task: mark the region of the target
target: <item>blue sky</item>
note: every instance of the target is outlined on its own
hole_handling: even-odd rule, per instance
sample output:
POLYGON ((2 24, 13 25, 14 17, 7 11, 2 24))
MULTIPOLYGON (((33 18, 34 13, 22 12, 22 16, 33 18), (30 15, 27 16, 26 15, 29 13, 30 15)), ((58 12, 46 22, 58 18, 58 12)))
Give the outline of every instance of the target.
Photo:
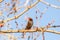
MULTIPOLYGON (((15 20, 10 21, 10 22, 6 23, 6 25, 1 30, 10 30, 10 28, 13 30, 15 30, 15 29, 24 29, 26 25, 27 21, 24 19, 27 16, 27 17, 30 17, 33 18, 34 23, 33 26, 38 26, 38 27, 41 27, 41 26, 46 26, 48 23, 51 22, 52 20, 55 20, 55 22, 52 25, 60 25, 60 19, 59 19, 60 18, 60 9, 53 8, 48 6, 44 4, 42 2, 40 2, 37 5, 30 9, 29 11, 28 11, 20 17, 18 19, 16 19, 16 21, 18 22, 18 28, 16 28, 15 20), (46 9, 46 7, 48 7, 48 9, 46 11, 43 15, 42 19, 40 19, 40 15, 42 14, 38 12, 36 15, 36 10, 37 10, 36 8, 38 8, 40 12, 43 12, 45 8, 46 9), (7 25, 8 23, 10 24, 10 27, 7 27, 7 25), (38 19, 35 18, 37 15, 38 19), (38 25, 37 25, 37 22, 38 22, 38 25), (22 24, 24 25, 22 26, 22 24)), ((56 34, 45 32, 44 36, 45 35, 45 40, 60 40, 60 35, 56 34)), ((28 36, 30 35, 31 36, 30 40, 33 40, 31 35, 32 35, 32 33, 26 33, 26 35, 27 37, 23 39, 23 38, 20 38, 22 35, 21 35, 22 33, 9 33, 13 35, 17 38, 17 40, 27 40, 28 36), (19 38, 18 38, 19 37, 19 38)), ((57 5, 57 6, 60 6, 60 2, 56 0, 43 0, 52 4, 57 5)), ((7 1, 7 0, 4 0, 2 3, 0 3, 0 5, 2 5, 2 7, 0 8, 0 10, 3 10, 5 8, 5 5, 4 4, 5 2, 8 2, 11 3, 12 5, 11 0, 9 0, 7 1)), ((3 16, 5 16, 6 18, 5 18, 6 19, 6 18, 10 18, 14 16, 14 14, 12 14, 9 17, 6 17, 6 15, 9 13, 9 10, 8 11, 3 11, 3 16)), ((4 36, 4 35, 0 34, 0 40, 4 40, 3 38, 5 38, 6 40, 8 40, 8 36, 4 36)), ((60 28, 49 28, 49 30, 55 30, 60 32, 60 28)), ((41 35, 41 32, 39 32, 40 33, 40 36, 39 37, 37 37, 37 40, 42 40, 42 35, 41 35)), ((18 12, 16 14, 17 15, 24 10, 23 9, 20 10, 18 10, 18 12)), ((35 37, 35 35, 38 35, 37 32, 34 33, 33 37, 35 37)), ((11 8, 11 6, 8 7, 7 8, 11 8)), ((25 0, 24 1, 21 0, 23 3, 25 0)), ((21 6, 20 4, 18 6, 21 6)), ((12 39, 11 40, 12 40, 12 39)))

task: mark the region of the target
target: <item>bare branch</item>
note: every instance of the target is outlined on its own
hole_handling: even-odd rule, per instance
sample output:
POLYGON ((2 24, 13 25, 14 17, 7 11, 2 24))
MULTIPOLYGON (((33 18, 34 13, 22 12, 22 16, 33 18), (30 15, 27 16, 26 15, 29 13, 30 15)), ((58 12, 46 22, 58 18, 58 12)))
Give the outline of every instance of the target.
POLYGON ((59 32, 52 30, 46 30, 46 32, 48 32, 56 34, 60 34, 60 32, 59 32))
POLYGON ((57 6, 49 3, 42 0, 41 1, 41 2, 51 7, 55 8, 60 9, 60 6, 57 6))
MULTIPOLYGON (((19 18, 21 16, 30 9, 30 8, 26 8, 25 10, 18 15, 11 18, 9 18, 6 20, 3 21, 6 22, 19 18)), ((40 1, 36 1, 35 3, 31 5, 31 8, 33 7, 40 1)))
MULTIPOLYGON (((23 32, 21 33, 26 32, 24 33, 29 32, 38 32, 36 31, 41 32, 43 31, 41 29, 43 28, 37 28, 39 29, 35 29, 27 30, 1 30, 0 34, 1 33, 18 33, 23 32)), ((42 29, 45 31, 43 32, 48 32, 56 34, 60 34, 60 32, 59 32, 52 30, 48 30, 42 29)))

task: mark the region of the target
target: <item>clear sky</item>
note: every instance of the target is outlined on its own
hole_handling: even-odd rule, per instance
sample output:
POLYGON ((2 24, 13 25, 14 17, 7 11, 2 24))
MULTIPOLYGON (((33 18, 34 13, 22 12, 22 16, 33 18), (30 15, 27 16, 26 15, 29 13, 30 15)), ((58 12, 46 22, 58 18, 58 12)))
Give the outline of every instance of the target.
MULTIPOLYGON (((20 17, 17 19, 16 20, 18 23, 18 28, 16 28, 15 20, 13 20, 7 23, 5 25, 1 30, 8 30, 13 29, 11 30, 20 29, 24 29, 26 25, 27 21, 26 22, 25 17, 29 17, 33 18, 34 23, 33 26, 38 26, 38 27, 45 26, 50 22, 53 20, 55 20, 55 22, 51 25, 60 25, 60 9, 53 8, 46 5, 41 2, 39 2, 39 3, 28 11, 20 17), (43 15, 41 19, 40 17, 42 11, 43 13, 44 9, 46 9, 47 8, 48 6, 48 8, 43 15), (37 8, 36 10, 37 7, 39 9, 39 13, 38 11, 36 15, 36 12, 37 8), (7 26, 8 23, 10 24, 10 27, 7 26), (38 19, 35 18, 37 15, 38 19), (37 24, 38 22, 38 25, 37 24), (22 24, 23 24, 23 25, 22 26, 22 24)), ((6 2, 7 4, 7 2, 11 4, 12 4, 11 1, 12 0, 4 0, 1 4, 0 2, 1 7, 0 5, 0 10, 2 10, 3 10, 3 11, 3 16, 5 16, 5 18, 4 19, 13 17, 13 15, 14 17, 14 14, 12 14, 8 17, 7 18, 7 13, 8 15, 10 10, 9 9, 10 8, 12 7, 10 6, 5 6, 4 2, 5 3, 6 2), (3 9, 6 8, 9 10, 6 11, 5 12, 3 9)), ((60 35, 51 33, 45 32, 44 36, 45 34, 45 40, 60 40, 60 35)), ((22 33, 10 33, 10 34, 15 36, 17 39, 18 40, 29 40, 27 39, 29 35, 31 36, 30 40, 33 40, 31 35, 33 34, 31 33, 26 33, 26 35, 27 37, 23 39, 24 38, 20 38, 22 35, 22 33), (19 38, 18 39, 18 37, 19 37, 19 38)), ((45 1, 52 4, 59 6, 60 6, 60 2, 56 0, 43 0, 45 1)), ((5 35, 0 34, 0 40, 4 40, 4 39, 8 40, 8 36, 3 36, 5 35)), ((60 28, 49 28, 49 30, 55 30, 60 32, 60 28)), ((39 32, 40 34, 39 38, 38 36, 36 40, 42 40, 42 37, 41 32, 39 32)), ((19 0, 19 3, 20 1, 21 5, 20 4, 16 4, 18 7, 22 5, 22 2, 25 2, 25 0, 21 1, 23 0, 19 0)), ((23 9, 22 9, 18 10, 18 11, 15 15, 16 15, 18 15, 21 11, 22 13, 23 9)), ((36 33, 34 33, 33 38, 37 35, 39 34, 36 33)), ((1 15, 0 17, 2 17, 1 15)), ((12 39, 11 38, 11 40, 12 40, 12 39)))

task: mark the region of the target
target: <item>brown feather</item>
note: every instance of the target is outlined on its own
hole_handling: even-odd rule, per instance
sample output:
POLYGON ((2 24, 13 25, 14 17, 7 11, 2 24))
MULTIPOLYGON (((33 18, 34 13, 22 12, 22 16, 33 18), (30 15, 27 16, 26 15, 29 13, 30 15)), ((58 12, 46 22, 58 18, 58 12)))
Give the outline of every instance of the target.
POLYGON ((31 18, 29 18, 27 25, 25 29, 27 30, 31 29, 31 28, 33 24, 33 19, 31 18))

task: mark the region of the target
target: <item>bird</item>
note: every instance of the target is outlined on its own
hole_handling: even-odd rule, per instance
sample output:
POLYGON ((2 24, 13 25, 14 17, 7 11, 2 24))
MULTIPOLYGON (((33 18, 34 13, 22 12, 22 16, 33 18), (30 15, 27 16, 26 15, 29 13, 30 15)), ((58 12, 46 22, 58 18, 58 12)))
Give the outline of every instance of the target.
POLYGON ((25 30, 27 30, 31 29, 31 28, 33 25, 33 19, 29 17, 27 18, 27 22, 28 20, 25 30))
MULTIPOLYGON (((32 28, 33 24, 33 19, 29 17, 27 18, 26 18, 28 22, 27 23, 25 30, 30 30, 32 28)), ((25 36, 24 37, 25 33, 24 31, 23 33, 23 37, 22 38, 26 37, 25 36)))

